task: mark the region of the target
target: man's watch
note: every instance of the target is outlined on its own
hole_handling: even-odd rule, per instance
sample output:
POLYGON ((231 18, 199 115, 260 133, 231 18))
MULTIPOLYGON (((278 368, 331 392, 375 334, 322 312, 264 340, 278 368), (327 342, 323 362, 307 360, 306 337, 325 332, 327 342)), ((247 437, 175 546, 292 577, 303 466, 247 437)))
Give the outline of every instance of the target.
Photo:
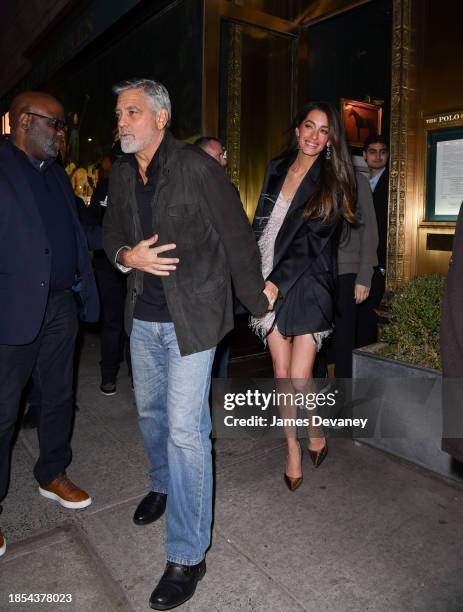
POLYGON ((124 273, 128 273, 128 272, 132 271, 132 268, 124 266, 123 264, 118 261, 118 257, 120 252, 123 250, 132 250, 130 246, 125 245, 121 247, 120 247, 116 253, 115 258, 115 264, 120 271, 124 273))

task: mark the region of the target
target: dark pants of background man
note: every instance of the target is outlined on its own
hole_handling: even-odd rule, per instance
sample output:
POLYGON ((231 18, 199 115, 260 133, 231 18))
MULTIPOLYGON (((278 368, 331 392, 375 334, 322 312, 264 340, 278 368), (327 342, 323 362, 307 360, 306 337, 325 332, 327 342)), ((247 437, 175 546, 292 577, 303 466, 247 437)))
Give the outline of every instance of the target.
POLYGON ((228 333, 219 343, 216 349, 214 360, 212 368, 212 378, 228 378, 228 371, 230 355, 230 349, 231 333, 228 333))
POLYGON ((352 350, 356 348, 377 342, 378 336, 378 316, 374 310, 380 306, 385 290, 385 277, 378 268, 374 271, 369 297, 359 305, 355 304, 354 295, 356 274, 344 274, 338 276, 338 283, 336 301, 335 328, 333 340, 325 342, 320 351, 317 355, 313 370, 315 378, 323 378, 327 376, 327 364, 335 361, 335 375, 337 379, 348 379, 352 377, 352 350))
POLYGON ((6 494, 8 483, 11 443, 16 425, 22 391, 31 376, 40 393, 41 399, 41 407, 38 431, 40 455, 34 468, 34 474, 40 485, 46 486, 65 470, 71 459, 70 439, 73 415, 73 364, 75 343, 78 327, 76 303, 72 290, 50 293, 42 326, 38 336, 31 344, 16 346, 0 344, 0 501, 6 494))
POLYGON ((355 347, 358 312, 358 307, 355 301, 354 296, 356 273, 351 274, 343 274, 338 276, 338 282, 336 299, 334 348, 335 352, 335 375, 337 379, 352 378, 352 352, 355 347))
POLYGON ((372 280, 369 297, 358 307, 357 334, 356 339, 356 347, 361 347, 376 343, 378 340, 378 316, 375 311, 380 305, 385 291, 385 277, 379 268, 375 268, 372 280))
POLYGON ((112 266, 103 251, 95 251, 93 260, 93 264, 100 296, 102 317, 101 346, 101 359, 100 363, 102 383, 115 382, 120 365, 124 358, 124 349, 130 376, 131 370, 129 342, 124 329, 124 309, 126 293, 126 277, 112 266))

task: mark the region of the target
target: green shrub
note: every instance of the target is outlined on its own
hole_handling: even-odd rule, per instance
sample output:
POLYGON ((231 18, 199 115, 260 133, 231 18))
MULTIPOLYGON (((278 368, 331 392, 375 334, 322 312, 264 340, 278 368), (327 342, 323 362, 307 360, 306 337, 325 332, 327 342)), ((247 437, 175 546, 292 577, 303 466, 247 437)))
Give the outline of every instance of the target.
POLYGON ((390 318, 388 323, 381 329, 380 340, 389 343, 383 351, 384 355, 399 360, 430 368, 440 369, 440 310, 445 277, 439 274, 434 274, 414 278, 407 282, 394 293, 390 305, 389 312, 390 318))

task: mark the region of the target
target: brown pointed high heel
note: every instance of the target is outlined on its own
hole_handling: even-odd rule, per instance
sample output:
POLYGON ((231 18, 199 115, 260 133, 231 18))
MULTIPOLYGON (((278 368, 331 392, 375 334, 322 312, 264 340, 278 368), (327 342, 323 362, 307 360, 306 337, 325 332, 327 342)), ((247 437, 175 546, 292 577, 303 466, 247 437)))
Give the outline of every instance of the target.
POLYGON ((287 486, 290 491, 294 491, 301 485, 303 480, 303 476, 294 478, 289 476, 285 473, 284 474, 284 480, 287 486))
POLYGON ((322 449, 315 451, 308 448, 308 451, 315 468, 319 467, 326 457, 328 453, 328 445, 326 440, 325 439, 325 444, 322 449))
MULTIPOLYGON (((303 476, 297 477, 292 477, 287 475, 285 470, 284 477, 284 479, 285 483, 290 491, 294 491, 301 485, 303 480, 303 476)), ((302 463, 302 450, 299 444, 298 445, 300 458, 301 460, 301 465, 302 463)))

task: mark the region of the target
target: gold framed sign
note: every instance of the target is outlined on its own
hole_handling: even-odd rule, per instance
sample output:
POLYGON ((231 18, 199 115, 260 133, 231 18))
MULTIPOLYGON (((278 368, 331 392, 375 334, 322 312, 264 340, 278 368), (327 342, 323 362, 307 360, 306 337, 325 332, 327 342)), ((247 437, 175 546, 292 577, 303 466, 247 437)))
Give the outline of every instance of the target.
POLYGON ((457 217, 463 198, 463 111, 456 111, 436 114, 424 118, 424 126, 426 134, 425 187, 425 221, 455 221, 457 217))

